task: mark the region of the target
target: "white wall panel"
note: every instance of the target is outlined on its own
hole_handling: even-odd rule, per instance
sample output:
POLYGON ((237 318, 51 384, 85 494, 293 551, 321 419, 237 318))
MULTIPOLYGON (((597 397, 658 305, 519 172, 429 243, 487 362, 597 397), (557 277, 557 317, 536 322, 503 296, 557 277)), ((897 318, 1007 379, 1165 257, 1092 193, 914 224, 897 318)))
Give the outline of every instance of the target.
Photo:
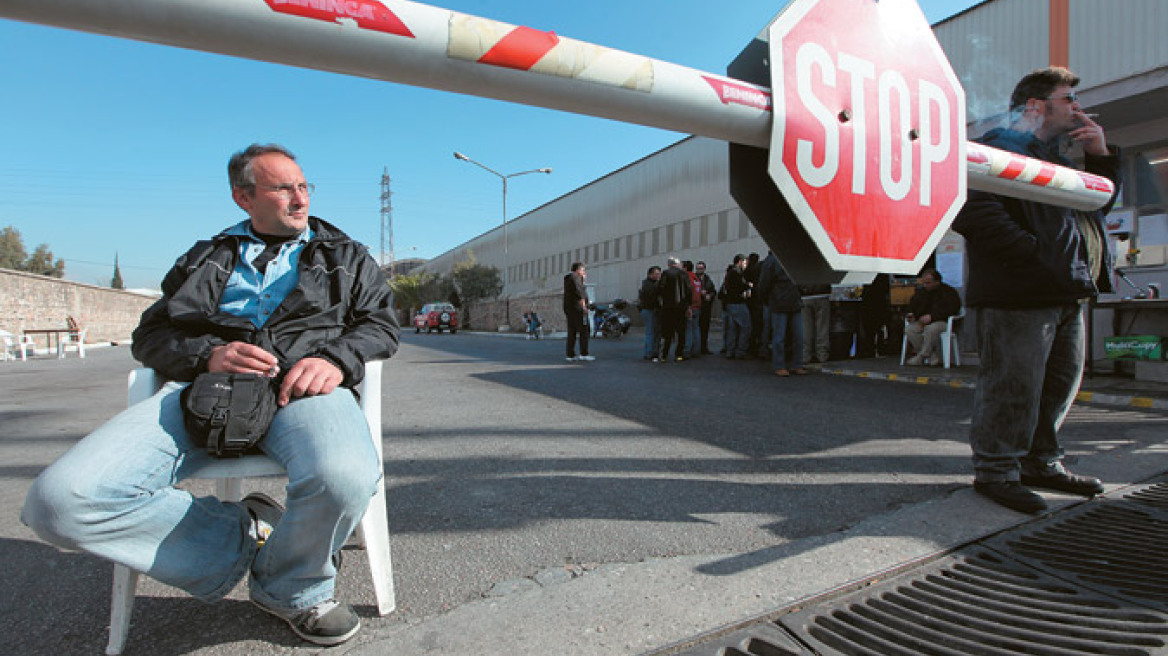
POLYGON ((1049 65, 1049 4, 1044 0, 996 0, 975 7, 955 18, 935 25, 934 31, 965 89, 967 97, 967 118, 971 123, 1006 112, 1009 96, 1017 80, 1028 71, 1049 65))
POLYGON ((1082 88, 1088 88, 1168 65, 1168 3, 1164 0, 1070 0, 1070 66, 1083 80, 1082 88))

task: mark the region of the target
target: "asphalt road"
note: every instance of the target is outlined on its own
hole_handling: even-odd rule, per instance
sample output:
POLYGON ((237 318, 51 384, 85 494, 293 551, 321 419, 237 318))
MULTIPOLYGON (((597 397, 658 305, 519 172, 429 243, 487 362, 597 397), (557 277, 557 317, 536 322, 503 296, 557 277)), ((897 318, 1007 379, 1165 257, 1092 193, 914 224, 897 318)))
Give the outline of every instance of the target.
MULTIPOLYGON (((830 534, 900 506, 937 498, 969 484, 967 436, 972 391, 823 375, 777 379, 763 362, 726 361, 716 355, 674 365, 642 362, 635 335, 618 342, 594 341, 592 363, 565 363, 564 342, 461 333, 405 336, 401 351, 386 367, 383 436, 398 610, 387 618, 375 618, 363 553, 350 550, 338 590, 365 617, 365 631, 346 648, 362 645, 486 595, 500 595, 611 564, 688 555, 725 555, 720 567, 732 570, 800 539, 830 534)), ((61 552, 38 541, 17 519, 28 483, 44 466, 124 404, 124 374, 134 365, 126 347, 90 350, 88 358, 0 363, 0 554, 6 574, 0 578, 0 632, 6 653, 46 655, 100 653, 105 643, 111 566, 88 556, 61 552)), ((140 587, 127 654, 300 654, 320 651, 298 641, 282 624, 249 606, 242 586, 219 604, 205 605, 149 580, 140 587)), ((1140 412, 1076 407, 1062 433, 1072 464, 1078 455, 1134 448, 1163 431, 1163 416, 1150 424, 1140 412)), ((253 486, 279 496, 280 482, 266 479, 253 486)))

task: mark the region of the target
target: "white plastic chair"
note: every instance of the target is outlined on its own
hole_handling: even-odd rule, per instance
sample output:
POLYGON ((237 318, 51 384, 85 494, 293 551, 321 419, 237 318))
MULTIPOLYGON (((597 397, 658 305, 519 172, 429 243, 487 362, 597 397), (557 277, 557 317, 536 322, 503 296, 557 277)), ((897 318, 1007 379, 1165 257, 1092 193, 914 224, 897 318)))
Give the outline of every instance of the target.
MULTIPOLYGON (((366 550, 379 614, 383 616, 395 610, 395 597, 384 485, 379 485, 356 531, 358 545, 366 550)), ((217 496, 223 500, 236 501, 242 499, 242 478, 285 476, 285 470, 273 460, 264 455, 250 455, 237 458, 212 461, 194 473, 191 479, 215 479, 217 496)), ((139 573, 121 565, 115 565, 114 569, 109 638, 106 654, 112 656, 121 654, 126 642, 139 573)), ((365 364, 365 378, 358 387, 361 407, 368 423, 379 463, 383 462, 381 435, 381 361, 372 361, 365 364)), ((148 399, 159 389, 164 381, 152 369, 140 368, 130 372, 127 395, 129 405, 148 399)))
MULTIPOLYGON (((952 365, 960 366, 960 348, 956 324, 966 316, 964 310, 958 314, 951 316, 946 320, 946 330, 940 334, 943 367, 947 369, 952 365)), ((904 365, 906 360, 908 347, 907 329, 911 322, 906 319, 904 323, 904 335, 902 339, 902 347, 900 359, 900 365, 904 365)))
POLYGON ((85 345, 84 341, 88 329, 82 329, 61 334, 58 341, 58 358, 64 358, 66 353, 67 348, 72 347, 76 348, 80 358, 85 358, 85 345))

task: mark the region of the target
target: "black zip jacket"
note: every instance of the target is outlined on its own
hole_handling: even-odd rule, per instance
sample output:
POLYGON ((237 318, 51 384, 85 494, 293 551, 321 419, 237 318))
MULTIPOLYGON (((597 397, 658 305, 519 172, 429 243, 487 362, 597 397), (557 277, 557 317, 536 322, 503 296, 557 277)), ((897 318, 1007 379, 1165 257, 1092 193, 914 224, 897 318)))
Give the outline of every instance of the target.
MULTIPOLYGON (((954 221, 953 229, 967 239, 969 279, 966 289, 966 303, 970 306, 1009 308, 1035 308, 1070 304, 1111 290, 1110 276, 1113 264, 1106 243, 1103 219, 1118 195, 1120 180, 1120 160, 1117 148, 1112 147, 1109 156, 1085 155, 1085 171, 1113 180, 1117 192, 1102 210, 1081 213, 1093 222, 1103 243, 1101 272, 1097 280, 1092 280, 1088 263, 1086 240, 1080 231, 1075 210, 1052 205, 971 190, 967 202, 954 221)), ((1056 144, 1042 142, 1031 134, 1000 128, 988 133, 978 141, 994 147, 1070 167, 1070 162, 1056 152, 1056 144)))
POLYGON ((771 313, 791 313, 801 311, 803 305, 799 289, 774 254, 770 253, 762 262, 758 290, 758 296, 763 300, 771 313))
POLYGON ((392 293, 376 261, 368 254, 367 249, 330 224, 314 216, 308 219, 314 235, 299 254, 299 281, 261 329, 248 320, 218 311, 219 301, 239 257, 240 237, 221 233, 212 239, 198 242, 178 260, 162 282, 164 296, 144 312, 133 334, 132 354, 138 360, 170 380, 189 381, 205 370, 213 348, 236 340, 256 345, 277 356, 282 373, 304 357, 319 357, 334 363, 344 373, 343 386, 352 388, 364 378, 364 361, 389 357, 397 351, 400 331, 392 307, 392 293))

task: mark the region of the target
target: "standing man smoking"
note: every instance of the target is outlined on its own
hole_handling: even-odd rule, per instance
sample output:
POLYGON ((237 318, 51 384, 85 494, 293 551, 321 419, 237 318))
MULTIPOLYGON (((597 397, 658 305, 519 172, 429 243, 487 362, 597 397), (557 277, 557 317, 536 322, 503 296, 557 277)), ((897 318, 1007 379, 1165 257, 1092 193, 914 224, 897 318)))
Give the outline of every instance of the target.
MULTIPOLYGON (((1100 211, 1086 212, 974 190, 952 227, 967 239, 969 278, 965 302, 978 310, 976 322, 981 357, 970 436, 975 472, 975 491, 1018 512, 1037 513, 1047 509, 1046 501, 1029 487, 1045 488, 1088 497, 1104 491, 1100 479, 1074 475, 1065 469, 1057 435, 1081 381, 1085 349, 1083 305, 1101 291, 1110 291, 1111 258, 1106 246, 1103 218, 1117 196, 1100 211)), ((1082 111, 1074 90, 1080 78, 1063 67, 1051 67, 1031 72, 1017 83, 1010 100, 1010 126, 989 131, 980 141, 994 147, 1065 166, 1072 164, 1060 151, 1060 141, 1067 139, 1082 146, 1086 171, 1112 179, 1118 195, 1120 160, 1117 148, 1107 146, 1103 128, 1082 111)))
POLYGON ((308 214, 311 189, 293 155, 281 146, 255 144, 231 157, 228 167, 232 198, 249 217, 207 241, 199 241, 179 259, 162 282, 163 297, 144 312, 133 337, 133 356, 171 381, 150 398, 127 409, 75 445, 36 479, 28 493, 21 519, 45 540, 119 563, 208 602, 220 599, 247 576, 252 602, 285 621, 304 640, 326 646, 342 643, 357 633, 361 623, 350 607, 335 600, 336 555, 363 515, 383 475, 363 414, 351 389, 364 378, 364 362, 394 354, 399 340, 390 290, 379 267, 366 248, 330 224, 308 214), (212 457, 192 440, 184 426, 179 393, 202 372, 252 373, 276 377, 279 407, 259 447, 288 471, 286 510, 267 496, 253 493, 238 503, 194 495, 174 485, 212 457))

